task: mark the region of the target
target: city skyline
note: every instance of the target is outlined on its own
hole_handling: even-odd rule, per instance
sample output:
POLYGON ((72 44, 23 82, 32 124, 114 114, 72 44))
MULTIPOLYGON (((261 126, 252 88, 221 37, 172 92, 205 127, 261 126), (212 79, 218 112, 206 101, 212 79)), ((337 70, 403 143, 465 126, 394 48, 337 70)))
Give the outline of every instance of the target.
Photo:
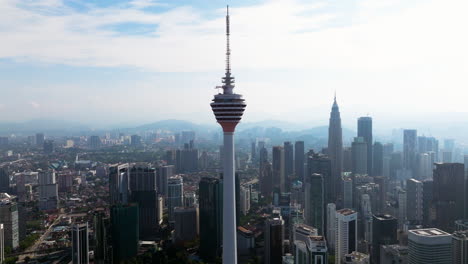
MULTIPOLYGON (((457 94, 467 83, 463 77, 468 70, 462 60, 468 56, 464 46, 467 38, 457 35, 465 19, 461 11, 466 3, 459 1, 386 1, 380 4, 370 1, 362 1, 341 5, 328 1, 306 2, 282 0, 248 2, 243 0, 230 8, 237 18, 232 26, 239 34, 232 41, 238 55, 233 62, 236 68, 240 90, 254 105, 245 116, 245 123, 271 119, 316 124, 326 124, 329 104, 337 90, 344 125, 353 124, 357 117, 369 115, 388 128, 400 120, 408 122, 424 119, 424 114, 433 113, 436 121, 444 120, 452 112, 465 113, 463 98, 457 94), (284 105, 285 100, 294 100, 295 104, 284 105), (293 92, 283 93, 285 87, 291 88, 293 92), (454 40, 446 43, 443 38, 454 40), (415 37, 411 32, 420 32, 415 37)), ((155 121, 157 115, 203 123, 212 122, 209 109, 202 103, 216 92, 205 87, 216 86, 215 79, 219 76, 223 61, 221 16, 224 4, 219 3, 187 2, 175 3, 146 1, 90 2, 85 5, 70 1, 44 1, 29 2, 8 1, 0 4, 7 27, 0 28, 0 34, 6 41, 0 55, 0 83, 8 100, 0 104, 1 121, 40 119, 44 118, 66 120, 72 118, 77 121, 96 124, 141 123, 155 121), (182 96, 195 99, 176 108, 172 100, 166 100, 182 96), (117 114, 119 118, 110 120, 108 116, 117 114), (15 24, 9 22, 14 16, 15 24)))

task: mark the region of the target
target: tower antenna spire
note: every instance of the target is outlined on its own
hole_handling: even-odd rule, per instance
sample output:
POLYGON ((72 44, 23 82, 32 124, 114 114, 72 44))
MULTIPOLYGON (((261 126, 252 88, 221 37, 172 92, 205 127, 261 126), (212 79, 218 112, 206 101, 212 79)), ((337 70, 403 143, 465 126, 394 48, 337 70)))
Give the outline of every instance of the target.
POLYGON ((231 53, 230 46, 230 27, 229 10, 229 6, 227 6, 226 15, 226 70, 225 75, 223 78, 223 89, 225 94, 232 94, 232 91, 234 87, 234 77, 231 76, 231 66, 230 57, 231 53))

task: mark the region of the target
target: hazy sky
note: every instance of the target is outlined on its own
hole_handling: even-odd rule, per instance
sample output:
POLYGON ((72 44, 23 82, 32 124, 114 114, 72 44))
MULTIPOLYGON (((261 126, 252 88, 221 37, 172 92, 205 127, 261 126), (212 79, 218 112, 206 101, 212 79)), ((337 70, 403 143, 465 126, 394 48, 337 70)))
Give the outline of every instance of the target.
MULTIPOLYGON (((430 122, 430 113, 467 112, 468 65, 467 0, 319 0, 313 1, 287 0, 241 1, 231 1, 232 65, 237 84, 236 91, 244 95, 249 104, 243 121, 250 122, 271 119, 326 125, 335 90, 345 124, 355 124, 355 117, 370 114, 377 122, 399 126, 399 120, 415 118, 430 122)), ((0 0, 0 121, 20 121, 40 118, 74 120, 85 123, 142 123, 171 118, 184 119, 200 123, 215 122, 209 104, 224 72, 225 37, 224 33, 226 1, 212 0, 187 1, 43 0, 0 0)))

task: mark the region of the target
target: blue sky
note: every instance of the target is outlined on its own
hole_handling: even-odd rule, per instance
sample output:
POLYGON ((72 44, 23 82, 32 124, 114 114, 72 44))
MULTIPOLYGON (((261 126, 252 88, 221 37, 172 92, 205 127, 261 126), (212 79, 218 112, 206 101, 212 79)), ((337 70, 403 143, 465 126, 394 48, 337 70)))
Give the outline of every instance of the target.
MULTIPOLYGON (((461 0, 318 0, 312 1, 290 0, 238 0, 231 3, 232 40, 232 64, 237 83, 236 91, 246 96, 248 106, 244 120, 250 122, 271 119, 278 119, 319 125, 327 122, 333 94, 337 91, 345 123, 354 124, 357 117, 368 114, 388 126, 398 126, 397 121, 414 119, 435 112, 466 112, 466 88, 468 84, 468 38, 466 33, 468 2, 461 0)), ((0 121, 21 121, 40 118, 74 120, 84 123, 98 124, 141 123, 171 118, 184 119, 200 123, 214 122, 208 105, 223 74, 225 45, 224 25, 226 1, 164 1, 142 0, 129 1, 33 0, 9 0, 0 2, 0 92, 0 121)))

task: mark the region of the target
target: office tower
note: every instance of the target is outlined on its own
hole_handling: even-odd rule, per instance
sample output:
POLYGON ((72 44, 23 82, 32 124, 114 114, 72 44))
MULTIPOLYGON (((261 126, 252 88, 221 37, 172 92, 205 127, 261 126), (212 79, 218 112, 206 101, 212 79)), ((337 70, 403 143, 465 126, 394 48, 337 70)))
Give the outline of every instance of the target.
POLYGON ((177 175, 173 176, 168 179, 168 193, 167 198, 168 216, 169 222, 173 222, 174 221, 174 217, 173 213, 175 207, 179 207, 183 206, 183 179, 181 176, 177 175))
POLYGON ((9 171, 7 167, 0 167, 0 193, 10 193, 10 180, 9 171))
POLYGON ((44 134, 42 133, 37 133, 36 136, 36 141, 35 139, 36 145, 36 146, 41 147, 43 147, 44 142, 45 138, 44 134))
POLYGON ((417 147, 417 131, 415 130, 409 130, 407 129, 403 131, 404 140, 403 138, 403 168, 409 170, 414 175, 415 172, 417 147))
POLYGON ((95 135, 89 137, 88 142, 89 147, 95 149, 100 147, 101 145, 101 140, 99 136, 95 135))
POLYGON ((435 228, 429 228, 425 229, 416 229, 408 231, 408 264, 424 264, 428 263, 447 264, 452 264, 452 237, 450 234, 435 228))
POLYGON ((365 138, 360 137, 356 137, 352 143, 352 172, 358 174, 368 174, 368 170, 367 161, 368 158, 367 153, 367 144, 364 139, 365 138))
POLYGON ((272 164, 268 162, 262 163, 262 164, 260 168, 260 191, 263 197, 270 197, 272 196, 273 188, 273 177, 272 164))
POLYGON ((294 148, 295 152, 294 159, 294 164, 295 174, 298 179, 302 181, 303 181, 304 177, 305 170, 304 166, 305 162, 305 152, 304 141, 296 141, 295 144, 294 148))
POLYGON ((238 254, 241 255, 249 255, 251 251, 255 248, 255 233, 241 226, 238 226, 237 231, 237 238, 238 254))
POLYGON ((305 186, 304 190, 305 196, 305 223, 318 229, 318 235, 324 235, 324 214, 325 212, 324 207, 325 203, 324 186, 324 180, 322 175, 314 173, 310 175, 306 175, 305 180, 305 186))
POLYGON ((407 194, 406 203, 406 219, 412 224, 421 225, 423 221, 423 183, 417 180, 413 179, 408 179, 406 182, 406 196, 407 194))
POLYGON ((306 241, 294 241, 295 247, 295 264, 315 264, 324 263, 322 264, 328 263, 328 250, 326 242, 325 237, 311 235, 307 237, 306 241))
POLYGON ((137 166, 139 167, 133 166, 130 170, 130 190, 131 194, 130 199, 131 203, 137 204, 139 208, 139 226, 140 230, 139 236, 142 238, 150 238, 159 225, 158 216, 158 198, 157 189, 156 170, 152 168, 137 166))
POLYGON ((359 225, 358 232, 358 239, 363 241, 364 239, 365 243, 370 243, 372 240, 372 226, 373 214, 370 195, 366 193, 367 194, 361 194, 360 197, 361 197, 359 205, 359 216, 358 227, 359 225))
POLYGON ((111 205, 120 204, 127 204, 129 200, 129 163, 125 164, 119 164, 110 166, 109 171, 109 187, 110 203, 111 205))
POLYGON ((51 170, 43 172, 39 172, 38 176, 39 192, 39 203, 38 205, 40 210, 54 210, 58 208, 58 186, 55 175, 55 171, 51 170))
POLYGON ((279 188, 280 192, 286 192, 285 165, 285 158, 284 151, 283 147, 279 146, 274 146, 273 149, 272 153, 273 157, 272 163, 273 181, 273 188, 279 188))
POLYGON ((128 205, 115 205, 110 208, 111 224, 110 232, 111 238, 112 253, 113 263, 120 263, 136 256, 138 252, 139 242, 139 217, 138 206, 135 204, 130 204, 128 205))
POLYGON ((373 171, 372 174, 375 176, 383 176, 383 170, 384 158, 383 145, 379 142, 375 142, 373 146, 373 163, 372 167, 373 171))
POLYGON ((355 251, 345 255, 342 263, 345 264, 368 264, 370 260, 369 255, 367 254, 355 251))
POLYGON ((318 236, 318 230, 315 228, 306 224, 300 223, 292 226, 292 236, 290 237, 290 241, 292 242, 299 241, 303 241, 305 244, 307 241, 309 236, 318 236))
POLYGON ((324 190, 323 188, 324 198, 326 203, 333 203, 337 201, 337 197, 333 196, 334 192, 333 188, 334 186, 331 181, 331 175, 332 167, 330 158, 322 154, 317 153, 313 153, 310 155, 309 153, 307 160, 307 172, 305 176, 315 174, 313 173, 321 174, 323 178, 323 182, 324 190))
POLYGON ((434 161, 429 153, 422 153, 418 155, 419 164, 418 165, 418 173, 417 178, 423 180, 432 178, 432 169, 434 161))
POLYGON ((192 142, 190 141, 194 142, 196 136, 195 131, 182 131, 181 136, 181 143, 184 144, 192 142))
POLYGON ((193 207, 189 208, 179 207, 174 208, 174 242, 187 241, 194 241, 199 233, 198 214, 198 208, 193 207))
POLYGON ((350 147, 345 147, 343 150, 343 163, 342 172, 351 172, 352 170, 352 148, 350 147))
POLYGON ((185 145, 184 143, 184 147, 185 148, 176 150, 176 166, 175 166, 177 173, 181 173, 196 172, 198 169, 198 165, 199 153, 198 149, 196 149, 191 145, 186 143, 185 145))
POLYGON ((464 165, 460 163, 437 163, 433 175, 433 204, 436 213, 435 226, 445 231, 452 232, 454 229, 454 224, 455 220, 461 219, 465 218, 465 212, 467 209, 465 204, 466 196, 465 188, 466 188, 464 165))
POLYGON ((16 203, 7 198, 0 200, 0 223, 2 223, 4 228, 4 241, 5 247, 9 247, 14 250, 18 248, 19 244, 19 227, 18 208, 16 203))
POLYGON ((199 251, 202 258, 207 261, 211 261, 220 255, 223 235, 222 230, 223 222, 222 218, 223 198, 223 188, 219 179, 215 178, 204 177, 200 180, 199 187, 199 219, 200 227, 199 225, 200 237, 200 247, 199 251))
POLYGON ((328 246, 331 250, 333 252, 335 251, 336 227, 336 206, 334 203, 330 203, 328 204, 327 205, 327 219, 326 217, 327 225, 327 231, 326 235, 328 244, 328 246))
POLYGON ((165 156, 165 160, 167 165, 175 165, 176 163, 176 151, 173 149, 169 150, 167 150, 165 156))
POLYGON ((379 263, 380 259, 380 249, 382 245, 389 245, 398 243, 397 236, 397 219, 390 215, 386 215, 380 214, 382 215, 373 215, 372 226, 372 250, 371 257, 373 263, 379 263))
POLYGON ((433 197, 433 180, 425 180, 421 183, 423 183, 423 226, 425 227, 429 227, 433 226, 432 221, 433 221, 433 217, 431 217, 431 208, 433 197))
POLYGON ((239 209, 241 214, 243 215, 247 215, 250 210, 250 186, 248 187, 240 186, 239 195, 240 208, 239 209))
POLYGON ((78 224, 73 225, 72 230, 72 260, 73 264, 89 264, 89 242, 88 223, 78 224))
POLYGON ((157 167, 157 175, 156 173, 157 179, 157 189, 158 193, 162 195, 164 197, 166 197, 168 192, 167 187, 168 178, 172 177, 174 173, 174 165, 166 165, 168 166, 163 166, 157 167))
POLYGON ((44 140, 43 147, 43 149, 44 153, 49 154, 53 153, 54 151, 54 141, 52 140, 44 140))
POLYGON ((395 152, 391 154, 390 159, 390 179, 392 180, 396 180, 397 178, 398 171, 402 170, 403 168, 403 153, 401 152, 395 152))
POLYGON ((373 170, 372 171, 373 159, 373 150, 372 145, 373 147, 372 126, 372 118, 370 117, 360 117, 358 120, 358 137, 362 137, 366 143, 367 149, 367 173, 372 174, 373 170))
POLYGON ((224 153, 223 174, 224 176, 223 183, 224 188, 223 195, 223 261, 228 264, 237 263, 236 236, 236 225, 235 200, 235 180, 234 176, 235 172, 234 157, 234 133, 236 125, 240 122, 241 118, 246 106, 245 101, 240 94, 233 93, 234 83, 234 78, 231 74, 230 56, 229 37, 230 33, 229 28, 229 12, 227 12, 226 19, 227 50, 226 53, 226 73, 222 80, 222 84, 223 93, 216 94, 211 105, 211 106, 218 122, 222 126, 224 134, 224 153))
POLYGON ((398 225, 401 230, 406 221, 406 217, 407 209, 406 211, 407 199, 407 195, 406 191, 402 190, 403 189, 398 189, 397 193, 398 207, 398 225))
POLYGON ((352 178, 347 176, 343 176, 342 183, 343 181, 343 207, 346 208, 353 208, 353 182, 352 178))
POLYGON ((109 220, 105 215, 104 211, 96 211, 93 216, 94 242, 94 262, 97 264, 104 264, 110 262, 109 257, 109 242, 108 238, 109 234, 109 220))
POLYGON ((0 223, 0 264, 3 264, 5 259, 5 255, 4 250, 5 250, 4 237, 4 228, 3 224, 0 223))
MULTIPOLYGON (((290 179, 291 177, 294 173, 294 151, 293 144, 290 142, 284 142, 283 149, 284 149, 285 163, 285 175, 286 179, 290 179)), ((286 184, 288 189, 289 185, 287 184, 286 184)))
POLYGON ((131 135, 130 138, 130 145, 134 147, 138 147, 141 146, 141 142, 142 140, 140 136, 138 135, 131 135))
POLYGON ((331 162, 331 166, 330 189, 331 193, 330 196, 336 198, 341 196, 341 180, 343 169, 344 162, 343 161, 343 143, 342 134, 341 119, 339 109, 335 95, 334 101, 331 112, 329 122, 328 145, 328 154, 330 158, 331 162))
POLYGON ((379 188, 379 200, 377 204, 379 205, 373 210, 377 213, 381 214, 385 213, 386 209, 387 194, 388 184, 387 178, 386 178, 383 176, 375 176, 374 179, 374 183, 378 184, 379 188))
POLYGON ((452 253, 453 264, 464 264, 468 263, 468 231, 457 231, 453 233, 452 238, 452 249, 453 255, 452 253))
POLYGON ((462 219, 455 221, 455 230, 458 231, 468 231, 468 219, 462 219))
POLYGON ((376 262, 382 264, 397 264, 395 263, 407 264, 408 262, 408 248, 407 246, 395 245, 383 245, 381 246, 380 255, 380 262, 376 262))
POLYGON ((266 219, 265 226, 264 237, 265 235, 265 242, 264 263, 267 264, 281 264, 281 262, 284 251, 283 245, 284 241, 284 222, 280 215, 270 218, 266 219))
POLYGON ((335 246, 335 262, 339 263, 344 260, 345 255, 357 250, 357 214, 354 210, 348 209, 343 209, 336 211, 336 217, 335 246))

